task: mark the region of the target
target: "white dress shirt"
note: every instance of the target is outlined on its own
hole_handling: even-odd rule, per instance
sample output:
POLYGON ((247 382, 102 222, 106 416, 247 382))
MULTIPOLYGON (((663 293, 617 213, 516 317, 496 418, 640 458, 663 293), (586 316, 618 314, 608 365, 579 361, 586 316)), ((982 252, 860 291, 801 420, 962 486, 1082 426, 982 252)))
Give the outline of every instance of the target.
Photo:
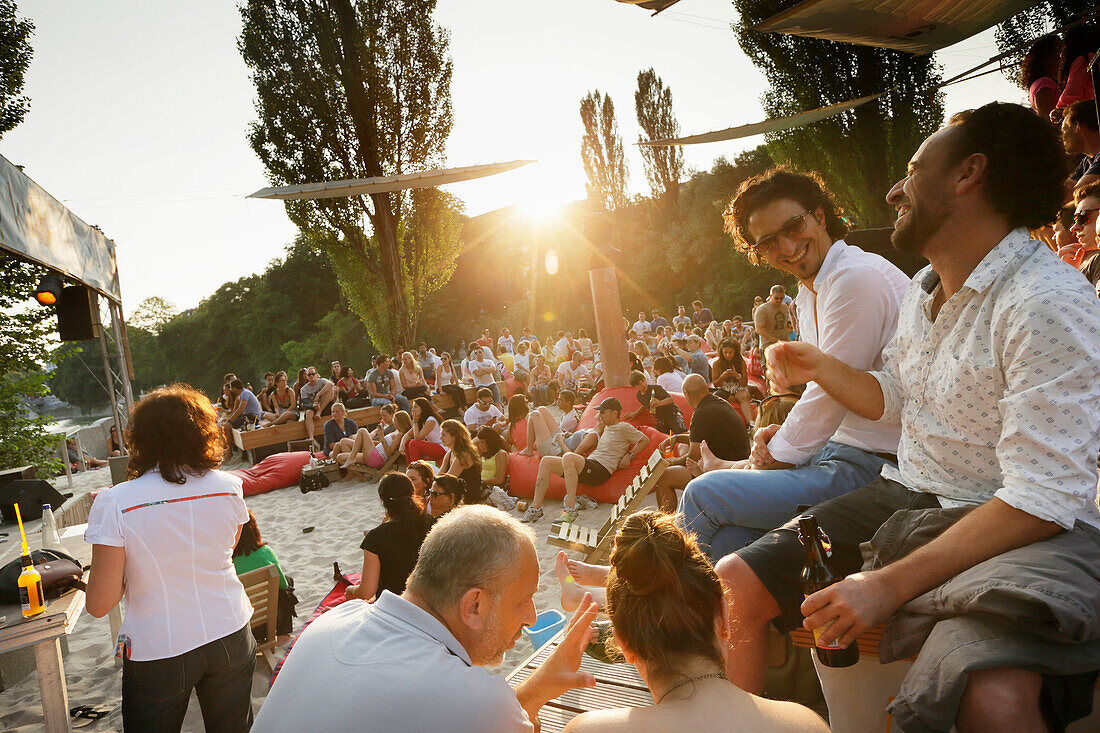
POLYGON ((880 383, 885 401, 884 421, 901 420, 903 429, 898 468, 885 465, 882 474, 914 490, 938 495, 942 507, 981 504, 995 497, 1020 510, 1070 530, 1077 519, 1100 528, 1100 511, 1097 506, 1097 451, 1100 439, 1100 302, 1086 279, 1022 229, 1015 230, 990 251, 967 278, 962 288, 944 303, 933 323, 930 310, 940 278, 929 266, 918 273, 903 302, 897 335, 886 351, 884 369, 873 373, 880 383))
MULTIPOLYGON (((802 284, 795 301, 801 327, 800 338, 856 369, 870 370, 883 368, 882 352, 895 333, 901 302, 910 281, 900 270, 884 258, 838 240, 828 251, 814 280, 814 291, 802 284)), ((797 465, 804 464, 830 440, 874 453, 896 453, 901 433, 899 421, 870 421, 849 412, 812 381, 780 429, 768 443, 769 452, 776 460, 797 465)))

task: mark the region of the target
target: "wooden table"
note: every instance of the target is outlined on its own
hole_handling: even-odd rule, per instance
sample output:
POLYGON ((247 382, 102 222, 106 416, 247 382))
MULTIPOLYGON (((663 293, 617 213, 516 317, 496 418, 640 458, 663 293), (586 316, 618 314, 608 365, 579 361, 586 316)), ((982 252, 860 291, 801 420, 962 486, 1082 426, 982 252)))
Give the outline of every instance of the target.
MULTIPOLYGON (((653 705, 653 699, 648 689, 635 668, 628 664, 610 664, 599 661, 587 655, 582 656, 579 670, 591 673, 596 679, 595 687, 574 689, 544 705, 540 712, 541 730, 545 732, 560 732, 571 720, 582 712, 627 707, 637 707, 653 705)), ((550 655, 562 638, 562 632, 551 641, 523 662, 507 676, 508 683, 514 687, 529 677, 550 655)))
MULTIPOLYGON (((48 602, 45 612, 30 619, 23 619, 19 605, 0 606, 0 616, 6 617, 0 624, 0 654, 28 647, 33 647, 42 703, 46 733, 70 732, 69 708, 61 645, 61 639, 72 632, 85 605, 85 591, 75 590, 48 602)), ((84 542, 82 526, 72 527, 71 536, 62 540, 64 548, 79 561, 86 565, 91 561, 91 546, 84 542)), ((117 606, 108 614, 113 643, 121 623, 121 609, 117 606)), ((0 558, 0 566, 19 554, 19 542, 8 542, 15 547, 8 547, 0 558)), ((40 538, 33 532, 35 523, 28 523, 28 542, 33 546, 40 545, 40 538)), ((87 582, 87 571, 83 578, 87 582)))

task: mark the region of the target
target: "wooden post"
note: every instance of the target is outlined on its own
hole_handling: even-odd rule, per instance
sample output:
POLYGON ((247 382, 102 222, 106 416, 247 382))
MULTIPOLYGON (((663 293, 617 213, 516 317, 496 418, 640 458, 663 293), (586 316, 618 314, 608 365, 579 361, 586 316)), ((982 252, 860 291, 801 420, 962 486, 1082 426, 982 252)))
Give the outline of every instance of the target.
POLYGON ((61 639, 55 639, 34 645, 34 650, 45 724, 44 728, 47 733, 69 733, 70 727, 68 697, 61 651, 61 639))
POLYGON ((606 387, 622 387, 629 386, 629 360, 627 354, 627 345, 624 333, 622 309, 615 270, 611 267, 592 269, 589 273, 603 374, 606 387))

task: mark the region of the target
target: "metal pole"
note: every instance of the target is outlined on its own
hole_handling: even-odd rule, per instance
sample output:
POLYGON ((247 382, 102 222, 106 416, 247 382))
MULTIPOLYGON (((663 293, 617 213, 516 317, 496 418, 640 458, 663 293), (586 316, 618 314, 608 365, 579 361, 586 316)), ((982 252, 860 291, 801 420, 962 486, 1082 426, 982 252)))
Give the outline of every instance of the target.
POLYGON ((111 367, 109 349, 107 343, 107 336, 100 313, 97 295, 93 295, 94 305, 93 312, 96 316, 97 321, 94 325, 98 335, 105 372, 108 395, 111 403, 112 415, 120 437, 122 436, 122 423, 116 398, 114 377, 111 367))
MULTIPOLYGON (((134 402, 130 380, 130 357, 128 340, 125 336, 123 328, 124 323, 120 304, 111 301, 110 305, 112 325, 112 330, 119 353, 120 368, 119 372, 123 389, 123 395, 128 415, 133 408, 134 402)), ((122 435, 121 426, 119 426, 119 435, 122 435)))

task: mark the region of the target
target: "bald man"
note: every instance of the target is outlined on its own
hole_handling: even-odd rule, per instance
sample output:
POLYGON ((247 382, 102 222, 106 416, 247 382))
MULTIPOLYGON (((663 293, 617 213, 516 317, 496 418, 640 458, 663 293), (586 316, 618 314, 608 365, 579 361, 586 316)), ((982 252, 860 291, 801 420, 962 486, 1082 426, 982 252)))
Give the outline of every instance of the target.
POLYGON ((687 453, 667 460, 669 465, 654 488, 658 505, 663 512, 674 513, 677 507, 677 491, 681 491, 700 471, 698 464, 701 459, 701 443, 706 440, 709 450, 727 460, 741 460, 747 458, 750 450, 746 426, 730 403, 711 394, 705 380, 697 374, 691 374, 683 380, 682 392, 694 411, 688 433, 671 436, 662 445, 662 450, 671 445, 688 444, 687 453))

